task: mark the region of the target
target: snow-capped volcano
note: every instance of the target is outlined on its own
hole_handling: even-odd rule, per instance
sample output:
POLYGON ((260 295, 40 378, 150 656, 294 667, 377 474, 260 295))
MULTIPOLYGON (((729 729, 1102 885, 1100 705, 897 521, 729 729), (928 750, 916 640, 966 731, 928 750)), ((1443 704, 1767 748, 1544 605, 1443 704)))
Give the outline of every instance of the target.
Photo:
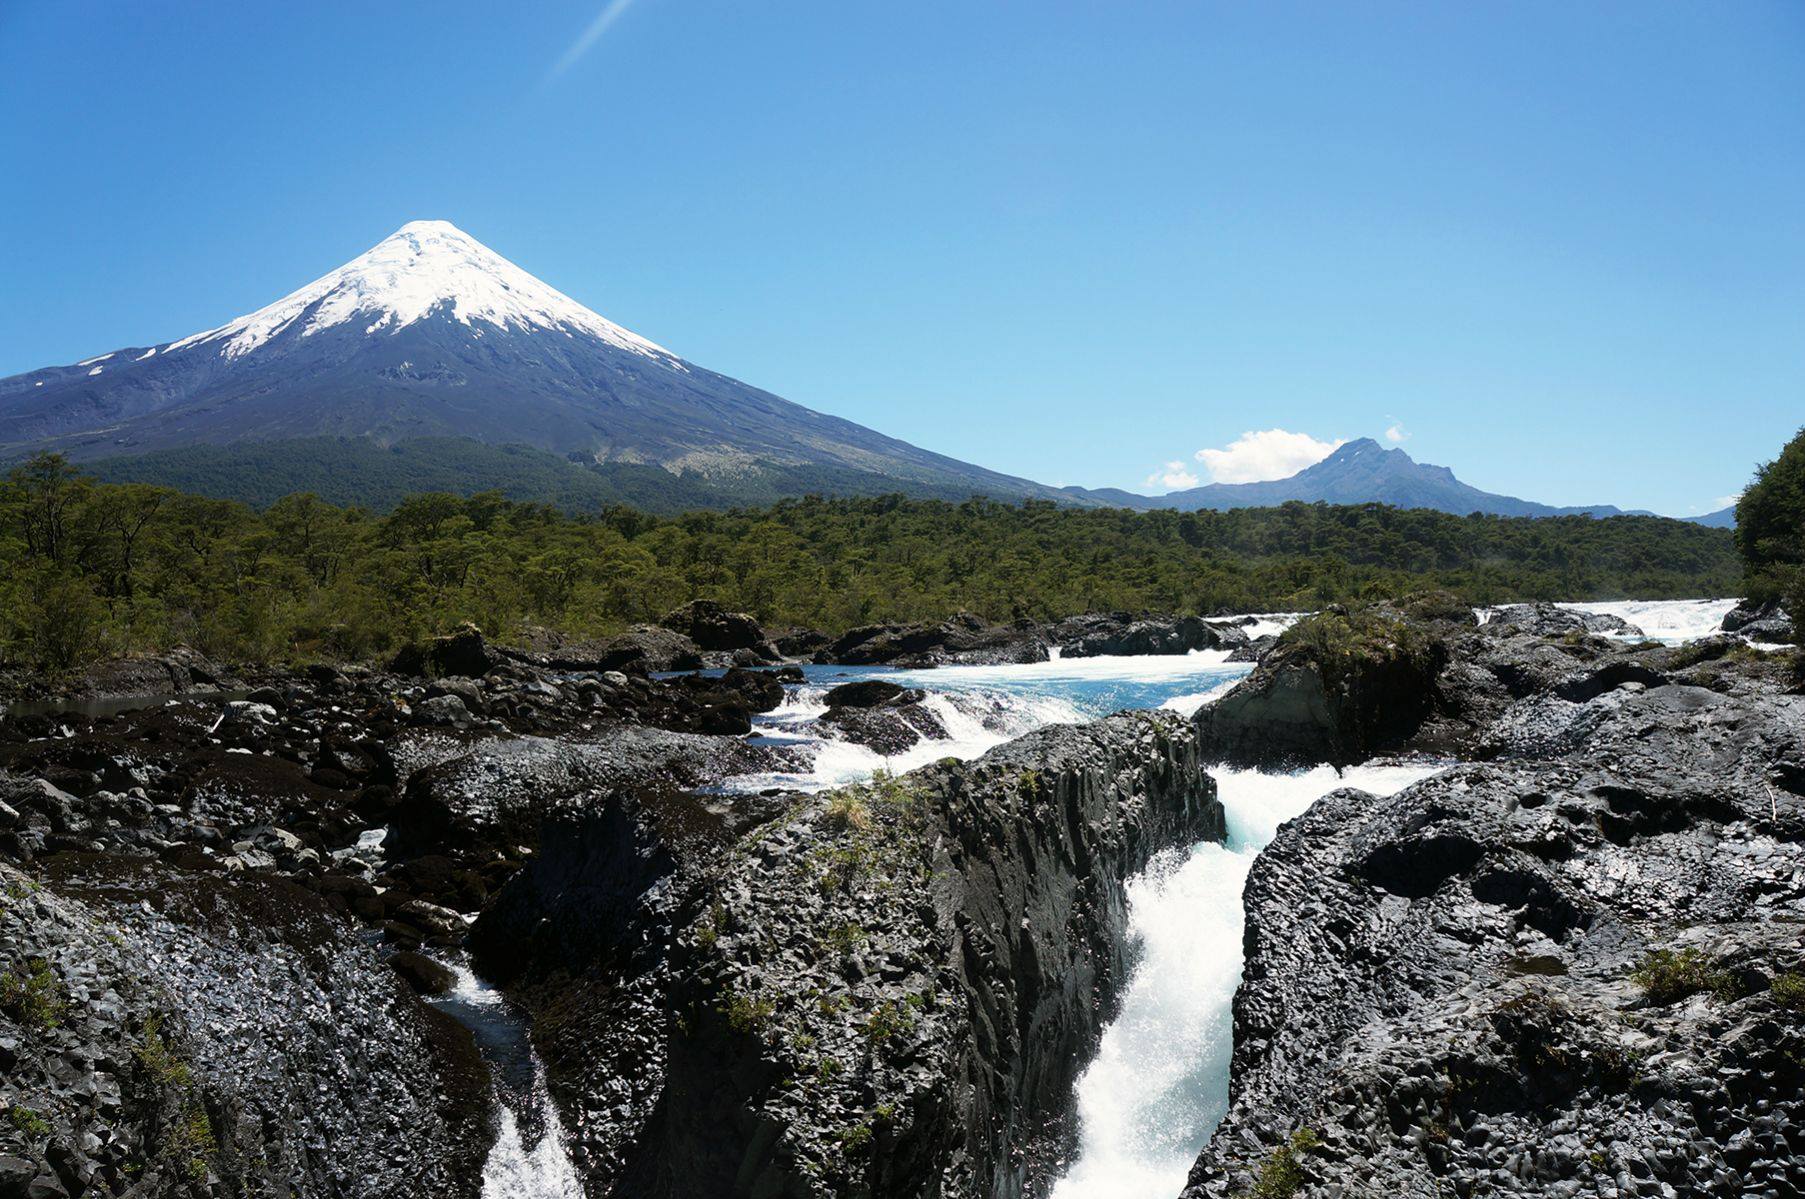
POLYGON ((270 305, 206 331, 155 346, 120 349, 83 362, 0 379, 0 461, 48 447, 85 460, 197 446, 240 447, 300 439, 365 438, 382 445, 420 439, 465 438, 493 445, 525 444, 579 462, 646 464, 705 479, 743 478, 781 467, 786 479, 831 477, 839 490, 927 490, 939 495, 1059 496, 1050 488, 946 458, 703 369, 594 312, 442 220, 410 222, 365 253, 270 305))
POLYGON ((573 334, 587 333, 623 350, 678 361, 671 352, 609 321, 512 264, 447 221, 413 221, 359 257, 272 304, 219 327, 167 345, 163 353, 216 344, 226 358, 252 352, 298 321, 302 337, 348 322, 362 323, 364 333, 397 332, 441 309, 467 327, 477 322, 524 331, 543 329, 573 334))

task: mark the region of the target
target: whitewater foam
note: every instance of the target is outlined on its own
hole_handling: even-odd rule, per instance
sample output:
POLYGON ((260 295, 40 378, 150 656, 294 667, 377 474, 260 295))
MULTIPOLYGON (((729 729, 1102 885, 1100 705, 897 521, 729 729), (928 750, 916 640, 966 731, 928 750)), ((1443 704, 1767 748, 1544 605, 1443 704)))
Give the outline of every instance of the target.
POLYGON ((564 1133, 555 1104, 543 1092, 541 1083, 536 1105, 544 1115, 544 1125, 537 1140, 528 1145, 515 1111, 505 1103, 500 1103, 498 1134, 483 1169, 481 1199, 584 1199, 585 1189, 564 1146, 564 1133))
POLYGON ((826 689, 805 687, 795 689, 777 710, 760 719, 759 732, 768 740, 789 744, 810 760, 804 771, 754 773, 726 780, 728 791, 751 792, 775 787, 805 791, 818 791, 861 781, 881 770, 902 773, 946 758, 969 759, 1046 724, 1081 722, 1088 717, 1070 701, 1054 695, 1021 694, 1003 690, 977 689, 928 693, 920 705, 939 726, 923 721, 917 731, 929 734, 899 753, 886 755, 870 747, 844 740, 832 726, 811 723, 828 709, 821 699, 826 689))
POLYGON ((1574 611, 1617 616, 1636 626, 1646 639, 1674 643, 1682 643, 1714 635, 1720 631, 1723 618, 1742 601, 1736 598, 1678 600, 1578 602, 1556 605, 1574 611))
POLYGON ((1339 787, 1357 787, 1383 796, 1441 770, 1438 764, 1356 767, 1339 776, 1329 766, 1295 774, 1213 770, 1227 818, 1227 844, 1205 843, 1163 856, 1129 883, 1130 935, 1139 955, 1116 1019, 1105 1029, 1097 1055, 1076 1086, 1081 1135, 1077 1159, 1053 1191, 1054 1199, 1169 1199, 1181 1191, 1191 1166, 1226 1111, 1233 1042, 1232 1003, 1241 977, 1243 924, 1242 887, 1255 858, 1283 822, 1300 814, 1322 795, 1339 787))

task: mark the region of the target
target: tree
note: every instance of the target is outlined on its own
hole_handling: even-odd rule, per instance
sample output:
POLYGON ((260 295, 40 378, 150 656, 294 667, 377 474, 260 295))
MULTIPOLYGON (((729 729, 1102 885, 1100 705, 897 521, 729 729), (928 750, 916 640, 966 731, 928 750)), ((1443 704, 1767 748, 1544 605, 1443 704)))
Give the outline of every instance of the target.
MULTIPOLYGON (((1735 543, 1747 570, 1749 598, 1762 603, 1800 589, 1805 576, 1805 429, 1801 430, 1774 459, 1759 466, 1752 482, 1736 506, 1735 543)), ((1794 614, 1805 620, 1805 614, 1793 607, 1794 614)))

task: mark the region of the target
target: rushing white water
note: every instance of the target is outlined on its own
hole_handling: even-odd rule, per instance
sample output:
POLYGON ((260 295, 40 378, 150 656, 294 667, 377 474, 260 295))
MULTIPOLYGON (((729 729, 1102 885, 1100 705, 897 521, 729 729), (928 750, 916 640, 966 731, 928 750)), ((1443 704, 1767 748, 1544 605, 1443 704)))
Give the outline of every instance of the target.
MULTIPOLYGON (((1556 607, 1578 612, 1617 616, 1637 627, 1639 634, 1610 633, 1603 636, 1629 641, 1650 640, 1679 644, 1714 635, 1720 631, 1723 617, 1741 602, 1738 598, 1709 599, 1598 601, 1556 603, 1556 607)), ((1481 625, 1485 624, 1500 610, 1497 606, 1473 609, 1481 625)))
POLYGON ((1130 933, 1140 955, 1117 1017, 1104 1032, 1098 1054, 1077 1083, 1080 1146, 1075 1162, 1053 1191, 1054 1199, 1167 1199, 1180 1193, 1190 1168, 1226 1110, 1232 1043, 1232 1005, 1242 968, 1243 884, 1256 856, 1280 827, 1330 790, 1350 785, 1384 796, 1440 770, 1433 764, 1356 767, 1339 776, 1329 766, 1294 774, 1213 770, 1227 817, 1227 844, 1202 843, 1185 852, 1165 855, 1129 885, 1130 933))
POLYGON ((757 719, 757 734, 766 742, 787 747, 807 760, 804 769, 743 775, 725 782, 729 791, 753 791, 775 787, 813 791, 860 781, 882 768, 899 773, 947 758, 969 759, 1044 725, 1083 722, 1125 707, 1170 707, 1189 712, 1251 669, 1247 664, 1228 663, 1225 651, 1197 651, 1190 654, 1061 658, 1041 663, 822 674, 790 690, 780 708, 757 719), (920 705, 929 719, 916 724, 924 738, 893 756, 844 739, 836 727, 819 722, 828 685, 852 677, 879 677, 928 692, 920 705))
POLYGON ((470 1028, 497 1081, 498 1135, 484 1163, 480 1199, 585 1199, 582 1182, 565 1146, 566 1137, 558 1111, 547 1091, 543 1067, 531 1047, 523 1017, 511 1011, 503 995, 479 979, 465 962, 447 962, 455 977, 453 989, 439 1003, 470 1028), (521 1119, 523 1110, 537 1127, 536 1137, 521 1119))
POLYGON ((483 1170, 481 1199, 584 1199, 585 1192, 573 1164, 564 1149, 562 1128, 554 1104, 541 1100, 546 1122, 538 1140, 530 1145, 525 1143, 515 1111, 505 1103, 500 1105, 500 1129, 483 1170))
POLYGON ((1724 616, 1741 601, 1737 598, 1713 599, 1564 603, 1557 606, 1577 611, 1617 616, 1638 627, 1648 639, 1680 644, 1719 633, 1724 616))
POLYGON ((1299 611, 1249 614, 1252 623, 1243 627, 1249 638, 1257 639, 1261 637, 1280 633, 1311 613, 1299 611))

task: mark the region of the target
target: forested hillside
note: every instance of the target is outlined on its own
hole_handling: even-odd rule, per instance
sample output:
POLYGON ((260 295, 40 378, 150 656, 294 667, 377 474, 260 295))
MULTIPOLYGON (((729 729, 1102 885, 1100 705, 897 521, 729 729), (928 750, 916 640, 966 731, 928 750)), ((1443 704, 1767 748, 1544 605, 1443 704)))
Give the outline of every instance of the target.
POLYGON ((578 634, 602 634, 704 596, 753 612, 766 622, 835 630, 875 621, 935 618, 963 609, 997 620, 1115 609, 1210 613, 1306 607, 1441 585, 1475 602, 1536 598, 1674 597, 1734 594, 1742 574, 1729 532, 1655 517, 1515 519, 1362 506, 1303 505, 1198 513, 1075 510, 1041 502, 810 498, 762 508, 655 516, 619 506, 584 516, 496 495, 414 494, 383 517, 294 494, 263 510, 140 484, 97 483, 51 455, 15 471, 0 491, 0 629, 7 659, 57 669, 99 654, 187 644, 226 660, 368 657, 465 619, 504 636, 527 621, 578 634))

